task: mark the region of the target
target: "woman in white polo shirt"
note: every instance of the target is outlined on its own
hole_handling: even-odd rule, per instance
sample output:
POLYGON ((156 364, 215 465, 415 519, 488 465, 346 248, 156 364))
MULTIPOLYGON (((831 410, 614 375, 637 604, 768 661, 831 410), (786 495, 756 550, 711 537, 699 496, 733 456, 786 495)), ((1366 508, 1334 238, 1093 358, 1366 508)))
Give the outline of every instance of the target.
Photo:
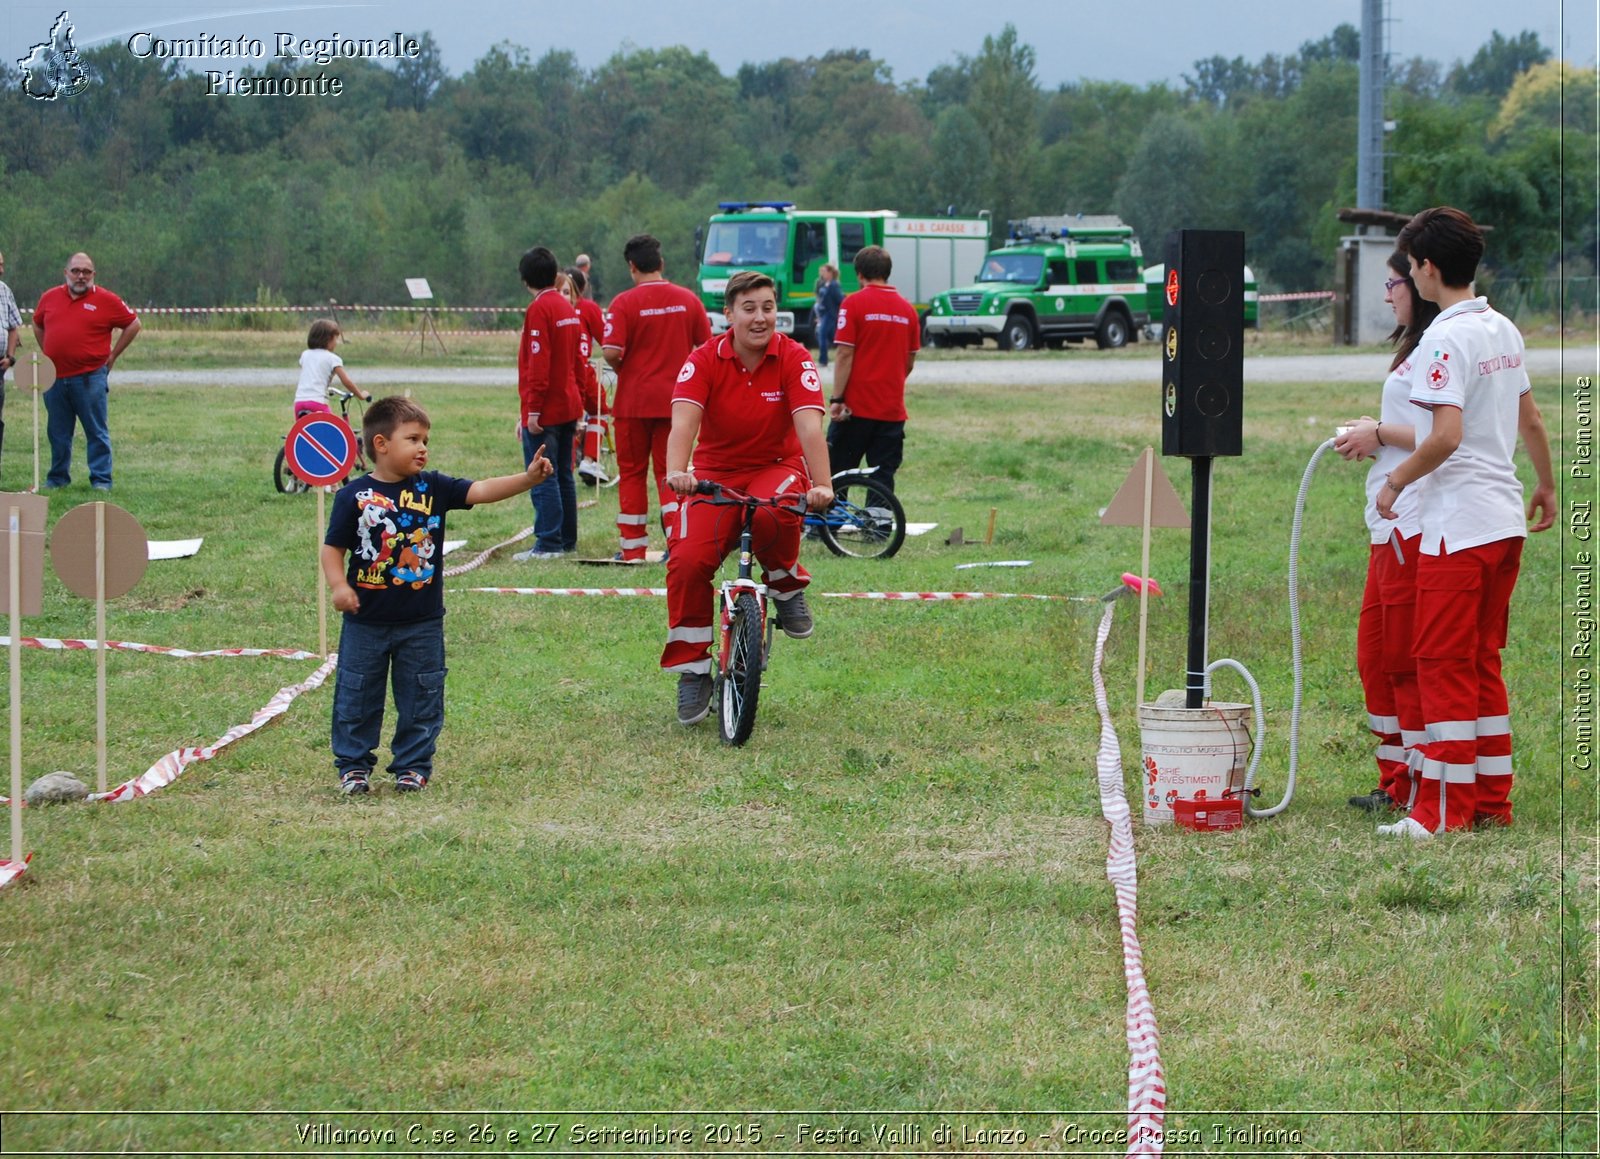
POLYGON ((1415 784, 1407 755, 1422 739, 1423 720, 1412 641, 1414 624, 1415 580, 1421 530, 1417 488, 1409 489, 1393 504, 1395 519, 1387 520, 1378 513, 1377 499, 1389 473, 1415 448, 1418 409, 1410 401, 1416 350, 1425 330, 1439 314, 1439 306, 1418 296, 1405 255, 1397 252, 1387 260, 1392 274, 1385 282, 1385 297, 1398 323, 1390 338, 1396 349, 1382 392, 1379 418, 1361 415, 1335 443, 1335 450, 1348 460, 1372 459, 1367 478, 1365 518, 1370 540, 1368 572, 1358 625, 1357 663, 1371 730, 1377 737, 1378 787, 1371 792, 1350 798, 1350 805, 1379 813, 1411 806, 1415 784))
POLYGON ((1508 703, 1499 656, 1507 640, 1509 606, 1530 518, 1539 532, 1555 522, 1556 494, 1547 437, 1523 364, 1523 341, 1515 326, 1471 291, 1484 247, 1482 233, 1465 212, 1446 206, 1419 212, 1400 233, 1397 247, 1407 254, 1418 293, 1442 309, 1418 345, 1411 401, 1430 413, 1415 451, 1389 472, 1377 498, 1378 513, 1390 520, 1405 489, 1420 483, 1421 538, 1414 641, 1424 718, 1424 737, 1411 756, 1422 782, 1410 815, 1378 832, 1424 839, 1442 831, 1511 823, 1512 749, 1508 703), (1536 469, 1539 483, 1525 507, 1512 456, 1519 432, 1536 469))

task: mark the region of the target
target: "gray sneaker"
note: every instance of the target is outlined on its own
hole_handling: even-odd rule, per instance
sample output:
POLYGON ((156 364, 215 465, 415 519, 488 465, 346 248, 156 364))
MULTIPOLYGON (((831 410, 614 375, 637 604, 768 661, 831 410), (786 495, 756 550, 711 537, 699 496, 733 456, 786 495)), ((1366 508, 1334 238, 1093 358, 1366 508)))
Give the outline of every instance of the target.
POLYGON ((693 725, 704 719, 709 714, 712 695, 713 682, 710 674, 682 673, 679 680, 677 695, 677 718, 679 723, 686 726, 693 725))
POLYGON ((806 602, 804 592, 800 591, 785 599, 773 599, 773 608, 779 625, 788 637, 798 639, 808 638, 813 632, 813 619, 806 602))

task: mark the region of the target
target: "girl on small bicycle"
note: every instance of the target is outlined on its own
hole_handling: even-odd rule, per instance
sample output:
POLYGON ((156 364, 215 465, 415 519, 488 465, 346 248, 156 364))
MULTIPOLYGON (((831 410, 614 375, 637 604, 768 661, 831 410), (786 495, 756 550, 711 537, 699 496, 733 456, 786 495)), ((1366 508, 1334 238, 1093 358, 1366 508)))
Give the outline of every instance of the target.
POLYGON ((334 352, 343 334, 337 321, 320 317, 312 322, 307 337, 307 350, 300 356, 300 375, 292 407, 296 418, 305 413, 330 411, 328 392, 333 379, 336 375, 347 390, 366 401, 371 401, 372 396, 355 384, 343 368, 342 359, 334 352))
MULTIPOLYGON (((804 347, 777 331, 775 284, 768 275, 746 270, 730 278, 724 297, 730 330, 694 350, 680 372, 673 397, 665 482, 679 500, 664 507, 669 547, 667 577, 669 633, 660 666, 679 673, 677 719, 688 726, 708 715, 712 688, 710 653, 714 613, 713 575, 740 537, 741 521, 729 509, 690 499, 700 479, 709 479, 759 498, 802 494, 810 511, 825 511, 834 500, 822 419, 826 404, 817 367, 804 347)), ((779 625, 790 638, 805 638, 812 633, 812 618, 802 593, 811 577, 799 563, 801 515, 765 507, 756 513, 752 543, 779 625)))

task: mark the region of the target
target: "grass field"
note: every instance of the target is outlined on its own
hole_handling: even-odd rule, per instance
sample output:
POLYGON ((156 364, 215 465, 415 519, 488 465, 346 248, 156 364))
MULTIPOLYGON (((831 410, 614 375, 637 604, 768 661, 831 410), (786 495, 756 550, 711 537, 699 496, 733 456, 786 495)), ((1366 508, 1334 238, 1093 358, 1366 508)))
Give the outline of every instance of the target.
MULTIPOLYGON (((30 873, 0 896, 0 1082, 5 1152, 547 1151, 578 1136, 577 1154, 622 1150, 847 1150, 893 1150, 1121 1152, 1088 1133, 1119 1128, 1125 1103, 1124 983, 1093 770, 1097 728, 1088 675, 1098 606, 1056 600, 918 604, 815 598, 816 636, 777 644, 752 741, 741 751, 673 723, 673 681, 656 669, 666 613, 657 598, 534 598, 471 593, 474 586, 662 584, 662 571, 515 564, 503 556, 448 584, 449 706, 434 785, 415 797, 340 798, 327 752, 330 685, 301 697, 282 719, 141 802, 29 810, 30 873), (694 1145, 634 1146, 583 1129, 694 1129, 694 1145)), ((1375 781, 1352 643, 1365 563, 1360 468, 1328 460, 1311 489, 1301 566, 1307 661, 1298 789, 1286 814, 1225 835, 1138 828, 1142 947, 1162 1036, 1174 1153, 1592 1153, 1595 1146, 1595 781, 1573 770, 1564 730, 1562 531, 1529 541, 1506 660, 1519 752, 1516 828, 1397 846, 1343 802, 1375 781)), ((838 560, 807 546, 814 592, 978 589, 1097 596, 1138 565, 1138 531, 1097 522, 1143 445, 1160 440, 1154 393, 1121 387, 1008 388, 1000 361, 989 388, 917 388, 902 490, 911 519, 940 523, 887 562, 838 560), (946 547, 950 527, 981 531, 998 508, 993 546, 946 547), (956 571, 955 563, 1018 558, 1030 568, 956 571)), ((155 538, 206 537, 197 558, 158 564, 107 612, 111 638, 187 648, 315 647, 315 498, 274 494, 269 470, 288 415, 287 390, 135 388, 112 392, 117 501, 155 538)), ((1384 363, 1375 355, 1372 387, 1253 388, 1243 457, 1217 462, 1211 653, 1248 663, 1268 699, 1264 803, 1284 793, 1290 684, 1285 574, 1289 515, 1304 463, 1336 419, 1371 409, 1384 363)), ((209 742, 315 668, 315 662, 111 655, 108 661, 111 783, 136 776, 168 749, 209 742)), ((82 652, 24 654, 25 778, 62 768, 93 780, 95 659, 82 652)), ((520 467, 507 392, 420 386, 440 470, 477 477, 520 467)), ((1169 594, 1151 607, 1150 693, 1183 682, 1188 535, 1157 530, 1151 568, 1169 594)), ((1112 634, 1106 671, 1126 764, 1137 766, 1135 605, 1125 604, 1112 634)), ((47 575, 45 613, 24 625, 30 636, 92 637, 95 611, 47 575)), ((471 553, 528 525, 526 499, 452 516, 471 553)), ((24 483, 27 408, 13 395, 1 483, 24 483)), ((582 516, 582 555, 614 550, 611 491, 582 516)), ((79 443, 78 482, 51 497, 51 521, 89 498, 79 443)), ((1570 383, 1536 384, 1554 435, 1570 383)), ((1184 462, 1162 460, 1181 496, 1190 490, 1184 462)), ((1218 695, 1245 699, 1241 683, 1219 675, 1218 695)))

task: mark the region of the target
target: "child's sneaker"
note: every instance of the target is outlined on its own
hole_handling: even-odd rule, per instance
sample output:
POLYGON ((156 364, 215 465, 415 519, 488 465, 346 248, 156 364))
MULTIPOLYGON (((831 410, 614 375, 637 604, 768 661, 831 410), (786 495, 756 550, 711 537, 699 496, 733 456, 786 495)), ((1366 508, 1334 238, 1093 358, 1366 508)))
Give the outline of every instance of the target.
POLYGON ((342 793, 346 795, 354 795, 367 794, 370 790, 369 771, 362 769, 350 769, 340 774, 340 788, 342 793))
POLYGON ((396 775, 396 788, 398 792, 414 792, 419 791, 427 785, 428 777, 414 771, 405 771, 396 775))

